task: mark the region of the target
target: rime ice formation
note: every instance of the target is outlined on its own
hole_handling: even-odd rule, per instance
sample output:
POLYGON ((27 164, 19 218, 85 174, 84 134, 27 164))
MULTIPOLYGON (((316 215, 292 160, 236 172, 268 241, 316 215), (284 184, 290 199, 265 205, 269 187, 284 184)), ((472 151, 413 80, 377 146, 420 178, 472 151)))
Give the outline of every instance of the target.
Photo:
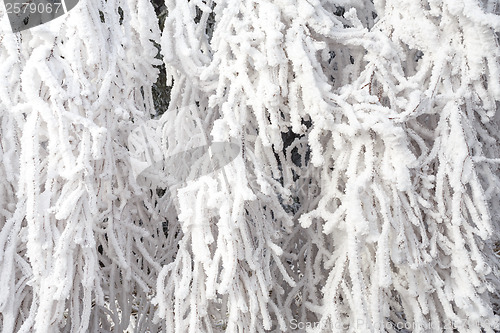
POLYGON ((298 327, 314 332, 397 332, 403 326, 414 332, 492 332, 500 327, 497 314, 499 268, 493 245, 498 241, 500 211, 499 146, 500 64, 498 0, 382 0, 166 1, 168 12, 161 36, 152 6, 146 0, 87 0, 56 25, 16 34, 0 34, 0 227, 0 332, 81 332, 88 331, 237 332, 292 331, 298 327), (170 183, 147 181, 142 171, 152 166, 140 156, 171 156, 212 142, 228 142, 239 146, 242 152, 224 168, 185 181, 170 183), (160 43, 171 91, 169 108, 154 121, 151 88, 157 76, 155 42, 160 43), (145 128, 145 136, 130 136, 139 128, 145 128))

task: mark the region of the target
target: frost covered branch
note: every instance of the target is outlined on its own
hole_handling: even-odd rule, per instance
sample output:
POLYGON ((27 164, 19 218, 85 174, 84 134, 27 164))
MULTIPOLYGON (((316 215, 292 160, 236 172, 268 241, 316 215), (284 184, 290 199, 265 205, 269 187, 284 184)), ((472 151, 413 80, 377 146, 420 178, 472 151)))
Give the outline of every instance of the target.
POLYGON ((238 332, 291 331, 291 323, 316 323, 316 332, 397 332, 397 323, 411 327, 413 332, 446 331, 446 322, 462 332, 492 332, 500 326, 497 310, 499 281, 498 260, 493 250, 499 234, 500 203, 499 152, 500 59, 498 1, 488 0, 265 1, 166 1, 161 35, 152 4, 143 0, 86 1, 62 20, 18 34, 0 34, 0 78, 0 126, 0 177, 0 331, 5 332, 101 331, 238 332), (160 45, 170 91, 168 108, 157 118, 151 91, 160 63, 155 45, 160 45), (200 147, 208 147, 204 159, 181 168, 186 152, 201 152, 200 147), (237 148, 223 164, 213 142, 237 148))

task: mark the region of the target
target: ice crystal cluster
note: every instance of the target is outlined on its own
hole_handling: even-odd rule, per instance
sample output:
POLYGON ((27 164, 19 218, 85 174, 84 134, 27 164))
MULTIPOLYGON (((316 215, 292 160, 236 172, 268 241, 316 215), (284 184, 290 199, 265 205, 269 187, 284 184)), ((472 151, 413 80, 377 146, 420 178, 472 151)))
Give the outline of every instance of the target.
MULTIPOLYGON (((0 332, 290 332, 294 331, 333 332, 493 332, 500 329, 497 305, 500 275, 495 249, 500 233, 500 46, 500 2, 489 0, 165 0, 166 14, 162 32, 152 4, 146 0, 84 0, 65 17, 21 33, 0 33, 0 332), (171 95, 167 110, 155 110, 151 91, 163 60, 171 95), (219 160, 215 142, 237 147, 226 162, 219 160), (199 147, 207 147, 196 160, 188 156, 199 147), (208 170, 205 161, 220 163, 208 170)), ((1 27, 9 22, 0 6, 1 27)))

